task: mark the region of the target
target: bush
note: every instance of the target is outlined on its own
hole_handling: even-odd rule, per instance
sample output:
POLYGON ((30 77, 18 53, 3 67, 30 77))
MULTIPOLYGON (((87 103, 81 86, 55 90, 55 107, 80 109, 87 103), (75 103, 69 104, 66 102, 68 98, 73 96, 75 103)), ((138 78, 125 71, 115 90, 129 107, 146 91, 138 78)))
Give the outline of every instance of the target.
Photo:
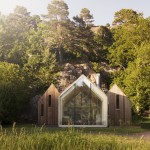
POLYGON ((142 122, 141 124, 141 128, 148 129, 150 129, 150 122, 142 122))

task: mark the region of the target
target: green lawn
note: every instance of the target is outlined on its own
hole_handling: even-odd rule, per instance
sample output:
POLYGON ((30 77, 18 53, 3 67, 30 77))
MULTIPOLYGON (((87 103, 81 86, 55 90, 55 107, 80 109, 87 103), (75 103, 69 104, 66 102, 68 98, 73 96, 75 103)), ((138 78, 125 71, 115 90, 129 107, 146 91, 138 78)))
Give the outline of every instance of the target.
POLYGON ((135 138, 127 137, 126 135, 132 134, 134 133, 146 131, 145 129, 142 129, 138 127, 128 127, 116 128, 112 127, 108 128, 58 128, 42 127, 38 127, 34 125, 15 125, 17 126, 9 127, 5 127, 0 129, 0 150, 8 150, 6 149, 13 150, 52 150, 87 150, 118 150, 116 149, 123 150, 129 149, 142 150, 148 150, 150 146, 150 142, 147 140, 142 139, 144 138, 135 138))

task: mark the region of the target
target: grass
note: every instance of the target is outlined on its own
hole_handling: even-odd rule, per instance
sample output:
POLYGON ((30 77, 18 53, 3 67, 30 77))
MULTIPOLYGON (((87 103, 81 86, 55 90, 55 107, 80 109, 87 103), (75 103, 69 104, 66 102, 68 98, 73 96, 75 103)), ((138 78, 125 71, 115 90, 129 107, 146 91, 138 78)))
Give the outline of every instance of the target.
POLYGON ((130 137, 124 136, 130 133, 131 134, 139 132, 146 131, 146 130, 138 128, 112 128, 114 127, 106 128, 59 128, 41 127, 37 127, 33 125, 27 125, 24 127, 21 125, 17 125, 15 128, 15 124, 12 128, 8 127, 2 128, 1 126, 0 133, 0 150, 72 150, 124 150, 128 149, 137 150, 148 150, 150 146, 150 142, 146 141, 142 138, 136 139, 130 137))

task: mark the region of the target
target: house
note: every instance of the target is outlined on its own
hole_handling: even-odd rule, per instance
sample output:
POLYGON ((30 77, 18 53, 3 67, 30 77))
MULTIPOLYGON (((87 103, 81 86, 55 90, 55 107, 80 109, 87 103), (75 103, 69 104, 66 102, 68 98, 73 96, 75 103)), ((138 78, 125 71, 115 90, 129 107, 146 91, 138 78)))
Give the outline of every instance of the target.
POLYGON ((39 100, 38 103, 38 124, 45 124, 55 126, 59 125, 58 124, 58 98, 60 94, 57 89, 52 83, 51 85, 39 100))
POLYGON ((108 120, 107 119, 107 110, 108 102, 106 94, 99 88, 89 80, 86 76, 82 75, 79 78, 64 91, 61 94, 59 98, 58 121, 58 125, 61 127, 67 127, 68 125, 72 125, 75 127, 94 127, 92 126, 99 127, 107 127, 108 120))
POLYGON ((108 109, 108 117, 110 122, 108 122, 112 125, 117 125, 126 124, 126 125, 131 123, 131 107, 132 109, 131 103, 128 98, 115 83, 110 90, 109 90, 107 94, 108 98, 108 104, 109 102, 108 109))
POLYGON ((66 127, 70 126, 79 127, 107 127, 108 125, 108 119, 110 119, 114 124, 112 125, 119 125, 119 121, 121 120, 126 122, 130 121, 131 117, 129 109, 131 109, 128 100, 121 90, 116 88, 116 85, 112 87, 112 89, 108 92, 107 96, 99 87, 99 74, 98 74, 96 79, 97 83, 97 86, 84 75, 82 75, 67 88, 60 94, 54 85, 52 84, 44 94, 39 100, 38 105, 38 123, 40 124, 53 125, 61 127, 66 127), (128 110, 128 112, 125 111, 128 110), (119 99, 118 97, 119 94, 119 99))

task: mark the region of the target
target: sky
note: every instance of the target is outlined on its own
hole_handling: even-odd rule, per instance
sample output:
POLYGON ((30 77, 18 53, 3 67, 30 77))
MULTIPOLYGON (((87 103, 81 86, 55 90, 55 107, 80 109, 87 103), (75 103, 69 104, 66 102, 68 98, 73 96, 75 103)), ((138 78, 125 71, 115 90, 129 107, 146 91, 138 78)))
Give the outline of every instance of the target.
MULTIPOLYGON (((105 25, 108 23, 112 24, 112 22, 114 18, 114 13, 124 8, 127 9, 132 9, 138 12, 142 12, 144 15, 144 17, 146 17, 150 16, 150 0, 64 0, 67 4, 69 8, 69 17, 71 18, 74 16, 79 15, 82 8, 88 8, 93 16, 95 21, 94 22, 95 25, 105 25)), ((29 12, 31 12, 31 15, 38 14, 38 15, 43 14, 47 14, 47 7, 51 0, 0 0, 0 12, 5 15, 7 15, 14 10, 15 6, 17 5, 26 7, 29 12)))

